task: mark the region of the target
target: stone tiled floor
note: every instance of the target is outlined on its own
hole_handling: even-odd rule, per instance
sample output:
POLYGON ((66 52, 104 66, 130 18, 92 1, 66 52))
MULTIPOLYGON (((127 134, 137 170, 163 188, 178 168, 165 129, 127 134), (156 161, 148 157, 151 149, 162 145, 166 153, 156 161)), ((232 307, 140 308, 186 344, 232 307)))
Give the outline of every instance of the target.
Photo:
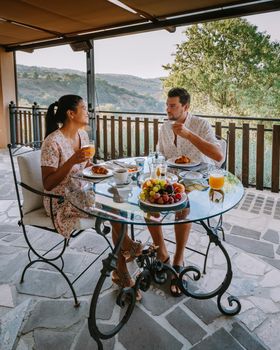
MULTIPOLYGON (((279 244, 280 220, 280 195, 265 191, 247 189, 246 194, 238 207, 224 215, 226 238, 225 246, 231 258, 234 277, 228 292, 239 297, 242 307, 240 314, 231 318, 221 315, 214 300, 195 300, 187 297, 177 298, 171 297, 167 286, 154 285, 144 294, 142 302, 138 303, 129 321, 116 337, 103 342, 105 349, 183 349, 208 350, 263 349, 280 350, 279 333, 280 311, 280 248, 279 244)), ((71 294, 58 274, 39 264, 27 271, 25 283, 19 285, 19 276, 27 261, 27 250, 21 230, 17 227, 18 215, 14 189, 11 179, 11 171, 6 152, 0 150, 0 306, 0 349, 32 350, 67 349, 74 350, 97 349, 96 344, 89 335, 87 321, 91 296, 100 271, 100 261, 74 284, 82 304, 79 309, 74 308, 71 294)), ((73 241, 69 246, 65 259, 65 272, 73 279, 104 246, 103 240, 92 232, 87 231, 73 241)), ((225 270, 225 260, 217 248, 212 247, 208 261, 207 274, 195 285, 204 290, 214 289, 217 282, 222 280, 225 270)), ((109 281, 103 291, 100 305, 104 327, 108 327, 121 312, 115 304, 116 290, 109 281)), ((44 251, 59 238, 55 235, 47 234, 37 229, 30 229, 29 234, 33 243, 44 251)), ((189 246, 204 251, 209 241, 199 225, 194 224, 189 241, 189 246)), ((188 250, 186 256, 186 263, 199 266, 203 263, 202 257, 188 250)), ((144 240, 150 238, 144 227, 136 229, 137 238, 144 240)), ((164 230, 167 238, 172 238, 173 234, 171 227, 164 230)), ((136 271, 136 265, 132 262, 129 267, 132 273, 136 271)), ((171 254, 175 247, 169 243, 168 248, 171 254)))

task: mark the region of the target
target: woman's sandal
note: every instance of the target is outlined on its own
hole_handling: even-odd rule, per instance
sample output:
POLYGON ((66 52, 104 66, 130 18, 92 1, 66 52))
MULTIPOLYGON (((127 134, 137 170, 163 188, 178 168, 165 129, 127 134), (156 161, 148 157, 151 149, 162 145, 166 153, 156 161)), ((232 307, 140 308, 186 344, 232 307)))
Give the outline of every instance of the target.
MULTIPOLYGON (((183 294, 179 287, 177 282, 178 280, 174 278, 171 278, 170 288, 170 292, 173 297, 179 297, 183 295, 183 294), (172 288, 174 285, 177 289, 177 291, 174 291, 172 288)), ((173 269, 175 270, 178 275, 183 271, 184 267, 184 266, 177 265, 173 265, 173 269)), ((187 288, 187 281, 183 279, 182 281, 184 288, 187 288)))
MULTIPOLYGON (((132 278, 128 272, 121 272, 117 270, 114 270, 112 273, 112 282, 122 288, 130 288, 134 287, 135 283, 134 279, 132 278)), ((136 301, 141 301, 142 297, 141 291, 137 289, 136 292, 136 301)))
POLYGON ((127 250, 121 250, 121 254, 126 258, 126 262, 130 262, 132 261, 136 258, 142 254, 142 251, 144 247, 141 242, 142 241, 133 241, 130 248, 127 250))
POLYGON ((163 262, 163 264, 171 265, 170 264, 170 256, 168 256, 163 262))

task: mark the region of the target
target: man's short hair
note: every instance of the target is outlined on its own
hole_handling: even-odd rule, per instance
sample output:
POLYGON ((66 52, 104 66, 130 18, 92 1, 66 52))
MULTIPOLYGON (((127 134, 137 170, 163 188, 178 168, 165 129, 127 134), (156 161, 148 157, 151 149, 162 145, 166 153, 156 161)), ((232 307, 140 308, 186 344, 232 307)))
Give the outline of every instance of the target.
POLYGON ((190 95, 185 88, 181 88, 175 87, 177 88, 171 88, 173 89, 169 90, 168 95, 169 99, 171 97, 179 97, 180 103, 183 105, 190 104, 190 95))

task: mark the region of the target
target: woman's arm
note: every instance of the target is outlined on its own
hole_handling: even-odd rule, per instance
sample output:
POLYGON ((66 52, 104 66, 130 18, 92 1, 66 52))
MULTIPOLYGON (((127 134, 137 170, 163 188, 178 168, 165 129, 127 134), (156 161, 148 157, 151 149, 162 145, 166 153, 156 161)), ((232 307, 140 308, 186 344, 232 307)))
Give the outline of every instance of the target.
POLYGON ((58 168, 46 166, 41 166, 42 172, 42 176, 43 184, 44 188, 48 191, 50 191, 55 187, 60 184, 63 180, 68 174, 74 165, 77 164, 84 162, 89 159, 88 158, 88 152, 87 152, 82 148, 75 152, 62 166, 58 168))

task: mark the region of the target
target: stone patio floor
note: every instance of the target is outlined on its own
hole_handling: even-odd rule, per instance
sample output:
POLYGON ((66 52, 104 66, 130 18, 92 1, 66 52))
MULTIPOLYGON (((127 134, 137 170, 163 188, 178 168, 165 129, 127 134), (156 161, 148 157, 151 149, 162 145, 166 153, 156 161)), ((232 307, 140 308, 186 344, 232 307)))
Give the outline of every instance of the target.
MULTIPOLYGON (((187 297, 175 298, 171 297, 166 286, 153 285, 143 296, 142 302, 137 304, 129 321, 116 337, 103 342, 105 349, 133 350, 146 349, 242 350, 280 349, 280 247, 279 243, 280 223, 280 195, 265 191, 259 191, 250 188, 246 190, 244 198, 236 208, 224 215, 224 226, 226 234, 225 246, 231 257, 233 268, 233 280, 228 292, 239 297, 242 305, 241 313, 233 317, 223 316, 218 310, 215 299, 209 300, 195 300, 187 297)), ((80 308, 74 308, 71 293, 58 273, 38 264, 28 270, 23 284, 19 285, 19 277, 27 261, 27 250, 23 235, 17 223, 19 217, 9 159, 6 150, 0 150, 0 350, 26 350, 33 349, 44 350, 57 349, 78 350, 97 349, 96 343, 90 336, 87 325, 87 321, 91 296, 100 271, 100 262, 87 271, 77 282, 75 286, 81 304, 80 308)), ((104 241, 91 231, 86 231, 71 243, 65 255, 65 273, 74 278, 82 269, 104 246, 104 241)), ((216 247, 211 250, 207 268, 207 273, 199 282, 199 288, 206 290, 213 288, 225 273, 225 260, 216 247)), ((115 289, 109 282, 101 298, 100 306, 104 304, 104 324, 110 324, 116 313, 112 303, 115 289)), ((57 235, 31 228, 29 232, 32 242, 43 251, 59 239, 57 235)), ((189 241, 189 246, 202 251, 207 247, 208 239, 199 225, 194 224, 189 241)), ((200 255, 187 250, 185 263, 201 266, 203 261, 200 255)), ((136 237, 145 241, 150 237, 144 227, 136 228, 136 237)), ((166 228, 165 232, 168 239, 173 237, 172 228, 166 228)), ((131 272, 137 271, 135 263, 130 263, 131 272)), ((172 244, 167 244, 171 255, 174 249, 172 244)))

